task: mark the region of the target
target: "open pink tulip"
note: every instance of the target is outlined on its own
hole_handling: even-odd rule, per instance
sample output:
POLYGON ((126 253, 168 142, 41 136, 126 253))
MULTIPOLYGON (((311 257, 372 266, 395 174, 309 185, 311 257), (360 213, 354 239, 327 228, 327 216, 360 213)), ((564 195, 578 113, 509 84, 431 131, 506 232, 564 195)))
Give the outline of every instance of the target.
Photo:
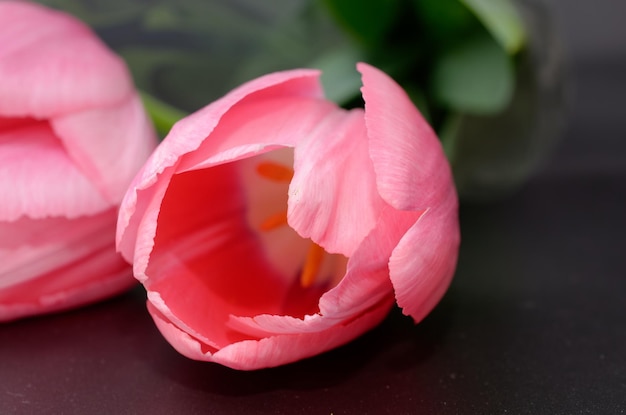
POLYGON ((118 248, 134 265, 135 275, 147 289, 148 309, 162 334, 181 353, 193 359, 217 362, 233 368, 248 370, 280 365, 317 354, 345 343, 381 322, 395 302, 418 322, 437 304, 450 282, 456 262, 459 239, 457 200, 449 167, 438 140, 402 89, 385 74, 367 64, 359 64, 366 110, 347 111, 324 99, 316 70, 299 70, 270 74, 239 87, 221 99, 178 122, 135 179, 122 204, 118 224, 118 248))
POLYGON ((28 2, 0 0, 0 321, 68 308, 106 297, 129 287, 134 280, 130 268, 115 250, 115 227, 118 207, 128 185, 156 144, 156 139, 124 63, 101 43, 87 27, 69 16, 28 2))

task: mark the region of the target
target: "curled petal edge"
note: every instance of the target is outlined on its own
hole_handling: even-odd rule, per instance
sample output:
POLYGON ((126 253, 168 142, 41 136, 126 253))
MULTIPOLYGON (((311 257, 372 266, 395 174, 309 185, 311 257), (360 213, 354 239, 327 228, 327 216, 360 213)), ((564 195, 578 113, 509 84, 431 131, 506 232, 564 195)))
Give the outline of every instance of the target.
POLYGON ((160 191, 155 193, 151 188, 159 181, 168 181, 184 155, 198 149, 218 125, 223 116, 243 101, 293 96, 308 98, 322 98, 323 94, 319 80, 319 70, 294 70, 271 74, 249 82, 235 89, 222 98, 177 122, 168 135, 152 154, 133 180, 123 199, 118 222, 116 239, 118 249, 127 260, 131 261, 134 256, 134 241, 137 237, 139 227, 146 208, 151 204, 150 199, 165 194, 160 191))
POLYGON ((290 363, 319 354, 347 343, 377 325, 384 319, 393 303, 393 298, 389 297, 386 302, 350 321, 318 333, 303 333, 271 336, 258 340, 246 340, 235 343, 218 350, 208 347, 173 324, 148 302, 148 309, 157 327, 166 339, 178 352, 191 359, 195 360, 215 362, 237 370, 254 370, 278 366, 290 363))

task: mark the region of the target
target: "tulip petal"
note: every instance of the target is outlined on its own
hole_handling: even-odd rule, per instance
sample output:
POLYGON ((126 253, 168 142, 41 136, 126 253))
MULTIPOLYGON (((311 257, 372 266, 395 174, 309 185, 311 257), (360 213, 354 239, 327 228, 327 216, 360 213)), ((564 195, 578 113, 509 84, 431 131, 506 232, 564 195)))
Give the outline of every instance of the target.
POLYGON ((278 366, 316 355, 340 346, 352 340, 380 323, 385 317, 392 304, 390 300, 354 319, 321 332, 281 335, 255 340, 240 341, 218 350, 207 346, 172 323, 149 303, 148 309, 158 328, 169 343, 180 353, 192 359, 215 362, 234 369, 243 370, 253 370, 278 366))
POLYGON ((131 81, 123 61, 109 50, 85 25, 66 15, 29 2, 2 1, 0 5, 0 98, 0 113, 4 116, 30 116, 38 118, 47 118, 80 110, 115 104, 126 98, 132 91, 131 81))
POLYGON ((119 105, 82 111, 59 117, 50 121, 52 127, 65 146, 69 155, 81 169, 107 198, 112 203, 117 204, 123 197, 131 178, 140 168, 156 145, 156 136, 144 110, 138 95, 134 94, 119 105))
MULTIPOLYGON (((198 149, 213 132, 220 123, 220 129, 231 130, 237 126, 241 126, 241 116, 236 114, 230 117, 230 127, 223 127, 222 120, 229 111, 238 111, 237 107, 256 102, 262 104, 253 108, 261 108, 266 100, 286 98, 318 98, 322 94, 318 79, 319 72, 312 70, 295 70, 271 74, 257 79, 243 85, 216 101, 184 118, 175 124, 168 135, 146 163, 135 186, 140 189, 146 188, 153 183, 156 175, 180 162, 181 157, 198 149)), ((227 147, 234 147, 238 145, 255 144, 262 135, 247 136, 247 140, 227 147)), ((221 146, 221 141, 216 138, 212 137, 209 146, 221 146)), ((217 153, 225 148, 216 148, 211 154, 217 153)), ((282 101, 283 106, 290 103, 282 101)))
POLYGON ((362 75, 363 83, 362 91, 365 102, 365 117, 370 145, 370 153, 374 166, 378 189, 383 199, 398 210, 414 210, 431 206, 438 203, 452 182, 451 172, 439 141, 431 128, 424 119, 401 87, 387 75, 379 70, 366 64, 361 63, 356 66, 362 75))
POLYGON ((72 218, 82 215, 91 215, 108 209, 113 205, 103 197, 95 187, 68 156, 60 141, 55 137, 47 122, 34 122, 18 128, 0 131, 0 220, 13 221, 22 216, 33 218, 42 218, 52 216, 60 216, 72 218))
POLYGON ((418 322, 426 316, 442 297, 450 283, 455 269, 460 238, 458 222, 457 200, 454 188, 450 187, 443 204, 429 209, 411 228, 401 240, 391 256, 389 263, 390 277, 395 290, 397 303, 402 309, 404 314, 413 317, 414 321, 418 322))
POLYGON ((40 313, 55 311, 86 303, 112 295, 130 287, 134 282, 129 265, 113 250, 113 226, 116 216, 116 209, 111 209, 98 215, 74 219, 54 218, 35 220, 24 218, 12 223, 0 223, 0 322, 40 313))
POLYGON ((382 209, 375 227, 365 239, 349 260, 346 274, 337 285, 323 294, 319 301, 319 313, 305 316, 302 319, 287 315, 260 315, 252 317, 230 316, 229 327, 251 335, 262 336, 303 332, 320 332, 340 322, 358 315, 379 304, 386 301, 393 289, 389 278, 388 259, 404 235, 421 216, 422 212, 399 212, 387 205, 382 209))
POLYGON ((457 202, 449 168, 437 139, 400 88, 389 77, 366 65, 358 66, 363 75, 366 110, 344 111, 322 99, 316 71, 292 71, 269 75, 240 87, 222 99, 178 122, 135 179, 121 206, 118 224, 118 249, 134 262, 135 275, 148 291, 148 309, 161 333, 180 352, 193 359, 212 361, 237 369, 250 370, 279 365, 315 355, 353 339, 380 322, 397 299, 404 312, 418 319, 433 307, 449 283, 456 260, 458 241, 457 202), (289 236, 306 242, 296 253, 304 258, 305 245, 336 255, 338 261, 330 273, 338 278, 293 288, 302 269, 318 273, 322 264, 318 257, 299 266, 298 260, 281 261, 268 246, 276 241, 266 234, 285 221, 283 193, 287 196, 286 220, 294 232, 289 236), (259 163, 273 157, 274 170, 258 169, 259 163), (293 178, 289 167, 293 151, 293 178))
POLYGON ((0 292, 0 321, 8 321, 29 316, 60 311, 84 305, 113 296, 127 290, 135 284, 130 267, 111 247, 107 246, 101 250, 92 252, 90 255, 71 265, 9 290, 0 292), (93 269, 99 269, 98 273, 94 273, 93 269))
MULTIPOLYGON (((164 192, 162 188, 158 191, 151 187, 157 183, 157 187, 167 186, 168 178, 174 173, 174 169, 181 161, 181 157, 199 148, 228 112, 243 104, 257 102, 262 102, 266 99, 295 98, 319 99, 323 93, 318 79, 320 71, 310 70, 295 70, 271 74, 254 80, 239 87, 220 99, 176 123, 166 138, 153 153, 135 178, 122 203, 118 224, 117 242, 118 248, 128 260, 134 257, 134 242, 137 237, 139 226, 151 199, 161 197, 164 192)), ((248 151, 262 151, 253 144, 258 134, 248 136, 248 151)), ((232 120, 240 124, 237 117, 233 115, 232 120)), ((219 142, 211 137, 211 141, 219 142)))
POLYGON ((98 250, 105 246, 110 247, 116 213, 115 209, 111 208, 105 212, 91 216, 83 216, 72 219, 61 217, 34 219, 24 217, 12 222, 0 221, 0 289, 10 287, 36 278, 41 275, 49 274, 53 270, 74 262, 88 255, 91 251, 98 250))
POLYGON ((376 190, 374 171, 368 151, 366 130, 362 111, 355 110, 351 112, 338 112, 326 118, 323 123, 300 141, 295 149, 294 158, 294 176, 289 187, 288 217, 289 223, 302 237, 311 239, 330 253, 340 253, 349 258, 374 226, 383 203, 376 190))
MULTIPOLYGON (((161 204, 156 232, 145 272, 144 284, 154 305, 171 320, 177 319, 178 324, 206 343, 220 347, 242 338, 241 334, 233 333, 225 325, 230 314, 247 315, 279 312, 287 287, 285 283, 267 261, 259 241, 249 228, 245 219, 245 207, 242 192, 237 184, 236 166, 228 164, 209 168, 174 175, 161 204), (216 195, 220 197, 219 203, 214 202, 216 195), (153 299, 158 294, 160 301, 153 299)), ((143 249, 139 239, 139 252, 143 249)))
POLYGON ((109 50, 88 27, 73 17, 31 2, 15 1, 0 1, 0 195, 0 321, 77 306, 120 292, 134 283, 129 266, 115 250, 114 236, 118 205, 130 180, 156 143, 155 136, 132 85, 131 77, 122 59, 109 50))
POLYGON ((399 212, 386 205, 381 211, 375 228, 365 239, 351 258, 348 263, 347 273, 338 285, 323 295, 320 300, 320 313, 325 316, 337 318, 348 318, 369 308, 386 296, 392 289, 389 279, 388 259, 407 231, 421 216, 423 212, 399 212))
POLYGON ((206 167, 228 161, 232 161, 252 154, 259 153, 268 148, 277 147, 294 147, 299 141, 308 136, 332 113, 344 113, 333 104, 322 100, 305 97, 280 97, 258 100, 242 101, 222 117, 219 124, 211 134, 193 153, 183 156, 177 170, 184 171, 206 167))

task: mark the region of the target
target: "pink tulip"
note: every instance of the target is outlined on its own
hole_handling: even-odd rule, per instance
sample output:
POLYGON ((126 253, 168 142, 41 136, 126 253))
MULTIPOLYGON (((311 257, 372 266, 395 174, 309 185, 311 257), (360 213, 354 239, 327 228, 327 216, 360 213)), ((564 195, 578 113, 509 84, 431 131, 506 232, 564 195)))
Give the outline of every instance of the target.
POLYGON ((118 207, 129 183, 156 145, 156 139, 124 63, 101 43, 87 27, 71 17, 28 2, 0 1, 0 187, 0 321, 69 308, 109 296, 128 288, 134 281, 131 269, 115 250, 115 227, 118 207))
POLYGON ((418 322, 438 303, 448 286, 455 268, 459 239, 457 200, 449 167, 438 140, 402 89, 391 78, 369 65, 359 64, 366 110, 345 111, 323 98, 316 70, 297 70, 271 74, 254 80, 177 123, 134 180, 122 204, 118 224, 118 248, 134 265, 134 273, 147 289, 148 309, 164 337, 181 353, 193 359, 217 362, 236 369, 248 370, 281 365, 314 355, 348 342, 381 322, 395 302, 418 322))

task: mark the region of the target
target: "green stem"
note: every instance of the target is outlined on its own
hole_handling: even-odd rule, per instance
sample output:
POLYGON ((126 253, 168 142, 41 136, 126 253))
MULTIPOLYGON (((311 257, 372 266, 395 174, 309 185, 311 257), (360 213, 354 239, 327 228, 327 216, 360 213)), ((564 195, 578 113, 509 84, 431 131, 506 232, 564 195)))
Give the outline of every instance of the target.
POLYGON ((154 125, 158 133, 161 137, 165 137, 175 123, 187 115, 188 114, 170 105, 159 100, 151 95, 141 91, 140 93, 144 106, 154 125))

